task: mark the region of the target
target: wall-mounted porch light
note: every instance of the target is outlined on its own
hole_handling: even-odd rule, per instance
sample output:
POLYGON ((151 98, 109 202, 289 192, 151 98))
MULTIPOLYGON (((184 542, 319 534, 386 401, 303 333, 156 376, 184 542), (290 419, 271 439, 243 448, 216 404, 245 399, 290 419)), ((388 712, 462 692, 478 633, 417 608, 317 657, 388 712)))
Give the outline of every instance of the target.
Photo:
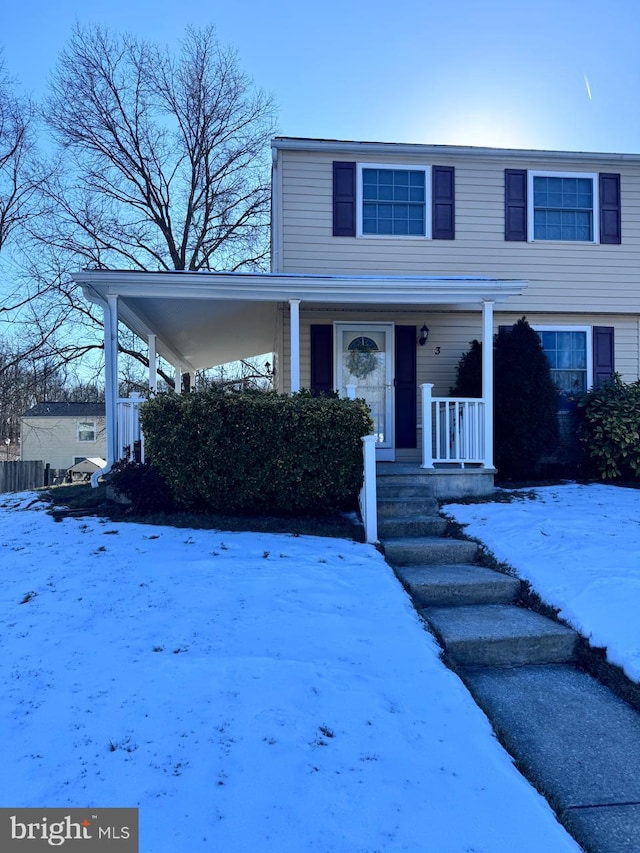
POLYGON ((429 328, 424 324, 420 330, 420 336, 417 343, 421 346, 425 345, 428 339, 429 335, 429 328))

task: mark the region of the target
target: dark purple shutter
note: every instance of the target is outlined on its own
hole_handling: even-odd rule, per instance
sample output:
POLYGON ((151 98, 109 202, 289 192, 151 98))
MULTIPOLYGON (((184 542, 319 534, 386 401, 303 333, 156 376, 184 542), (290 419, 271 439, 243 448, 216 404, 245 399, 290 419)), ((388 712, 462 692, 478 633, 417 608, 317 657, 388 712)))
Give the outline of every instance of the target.
POLYGON ((505 169, 505 241, 527 241, 527 170, 521 170, 505 169))
POLYGON ((614 327, 607 327, 593 326, 593 384, 596 386, 611 378, 615 370, 614 351, 614 327))
POLYGON ((356 162, 333 161, 333 236, 341 236, 354 237, 356 232, 356 162))
POLYGON ((417 444, 416 419, 416 347, 417 335, 415 326, 395 326, 395 448, 415 448, 417 444))
POLYGON ((333 325, 310 325, 310 345, 311 389, 316 394, 333 390, 333 325))
POLYGON ((600 244, 621 244, 621 210, 620 187, 620 174, 614 174, 600 173, 599 178, 599 201, 600 233, 600 244))
POLYGON ((451 240, 455 239, 455 173, 453 167, 436 166, 432 167, 432 238, 437 239, 451 240))

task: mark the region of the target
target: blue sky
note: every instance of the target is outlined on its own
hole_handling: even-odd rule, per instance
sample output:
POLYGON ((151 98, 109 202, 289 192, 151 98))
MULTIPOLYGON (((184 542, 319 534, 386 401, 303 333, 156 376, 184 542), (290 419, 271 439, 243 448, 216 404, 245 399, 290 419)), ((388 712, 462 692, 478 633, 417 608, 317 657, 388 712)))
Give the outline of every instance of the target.
POLYGON ((175 46, 187 25, 215 24, 221 41, 237 48, 241 65, 257 84, 271 92, 279 105, 279 131, 282 135, 424 143, 626 152, 640 153, 640 4, 635 0, 539 0, 534 4, 488 0, 438 0, 367 0, 228 0, 224 3, 208 0, 101 0, 34 0, 24 3, 8 0, 3 9, 0 39, 8 72, 37 97, 45 91, 47 78, 76 21, 101 24, 175 46))

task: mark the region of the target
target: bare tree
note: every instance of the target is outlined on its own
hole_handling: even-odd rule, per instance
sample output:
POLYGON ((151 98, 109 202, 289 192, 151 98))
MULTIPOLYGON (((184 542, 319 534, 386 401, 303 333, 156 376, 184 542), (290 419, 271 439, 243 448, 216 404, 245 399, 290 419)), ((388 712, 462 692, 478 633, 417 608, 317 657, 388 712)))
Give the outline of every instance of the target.
POLYGON ((104 268, 218 270, 262 267, 268 254, 268 142, 273 131, 274 108, 270 98, 254 88, 239 68, 236 53, 219 45, 213 29, 187 30, 178 58, 156 45, 94 27, 77 27, 57 66, 45 112, 47 120, 63 150, 67 169, 48 185, 49 198, 56 204, 55 227, 40 234, 49 244, 73 254, 85 266, 104 268))
POLYGON ((27 222, 36 212, 35 196, 43 176, 39 174, 31 157, 34 143, 35 109, 27 97, 21 97, 15 93, 15 88, 5 71, 4 64, 0 56, 0 250, 4 247, 9 237, 17 227, 27 222))

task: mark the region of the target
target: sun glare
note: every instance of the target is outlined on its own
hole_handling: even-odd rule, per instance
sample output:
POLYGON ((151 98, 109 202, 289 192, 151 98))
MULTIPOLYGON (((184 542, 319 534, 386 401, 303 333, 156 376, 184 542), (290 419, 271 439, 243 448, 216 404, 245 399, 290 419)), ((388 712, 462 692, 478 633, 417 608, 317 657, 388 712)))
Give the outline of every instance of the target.
POLYGON ((429 127, 427 133, 429 142, 442 144, 470 146, 530 149, 540 147, 544 134, 541 127, 532 127, 530 121, 516 115, 508 116, 496 114, 483 110, 471 110, 451 113, 429 127))

